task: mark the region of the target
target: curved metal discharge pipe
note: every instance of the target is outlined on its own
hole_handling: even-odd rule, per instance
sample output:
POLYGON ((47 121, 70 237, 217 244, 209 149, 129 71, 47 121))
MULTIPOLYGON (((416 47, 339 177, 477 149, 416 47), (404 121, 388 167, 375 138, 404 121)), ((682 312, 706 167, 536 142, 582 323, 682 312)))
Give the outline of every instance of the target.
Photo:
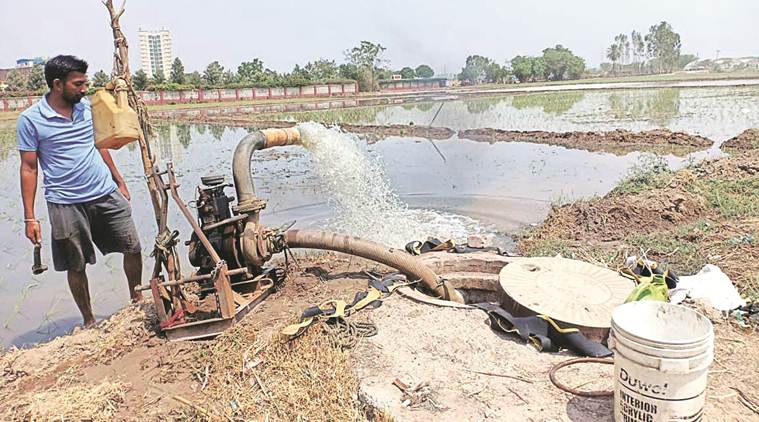
MULTIPOLYGON (((256 196, 250 165, 254 151, 271 147, 300 144, 300 133, 295 127, 286 129, 270 129, 253 132, 242 139, 236 148, 233 159, 233 177, 238 199, 238 211, 249 213, 240 241, 242 253, 247 263, 260 267, 271 257, 271 252, 263 238, 262 229, 259 223, 259 212, 266 204, 256 196)), ((464 303, 463 296, 416 258, 401 250, 391 248, 369 241, 350 236, 321 231, 305 230, 290 230, 285 233, 285 240, 288 247, 327 250, 349 254, 372 260, 396 269, 404 273, 413 280, 419 280, 427 289, 448 300, 464 303)))
POLYGON ((443 298, 460 303, 465 303, 460 293, 443 280, 428 267, 422 263, 415 257, 402 250, 390 248, 377 243, 346 235, 314 230, 290 230, 285 233, 285 240, 288 247, 327 250, 339 252, 357 256, 383 264, 401 271, 413 280, 419 280, 427 288, 443 298))

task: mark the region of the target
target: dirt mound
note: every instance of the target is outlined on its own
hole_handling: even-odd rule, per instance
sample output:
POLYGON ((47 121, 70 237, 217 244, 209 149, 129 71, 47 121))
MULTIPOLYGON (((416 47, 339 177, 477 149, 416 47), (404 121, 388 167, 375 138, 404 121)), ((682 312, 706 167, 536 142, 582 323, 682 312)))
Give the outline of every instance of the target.
POLYGON ((625 256, 645 252, 649 258, 662 262, 682 274, 696 273, 707 263, 719 265, 744 295, 759 298, 759 241, 759 209, 756 205, 756 198, 759 194, 759 153, 753 151, 701 164, 672 173, 667 172, 624 182, 606 197, 554 208, 543 224, 522 234, 517 246, 518 250, 525 255, 562 255, 590 261, 615 268, 623 263, 625 256))
POLYGON ((591 240, 601 242, 617 241, 626 238, 632 233, 648 232, 672 229, 684 223, 694 221, 703 213, 705 208, 703 199, 696 195, 675 189, 667 189, 656 191, 648 191, 629 196, 605 198, 599 201, 581 202, 565 205, 555 209, 535 235, 540 238, 561 234, 563 239, 581 241, 591 240))
POLYGON ((447 139, 453 136, 455 133, 452 129, 439 127, 429 127, 410 125, 363 125, 343 124, 339 126, 344 130, 348 132, 360 134, 367 134, 380 139, 392 136, 409 137, 417 137, 431 139, 447 139))
POLYGON ((731 179, 751 177, 759 175, 759 154, 750 150, 717 160, 711 161, 700 166, 699 171, 699 177, 703 179, 710 178, 716 178, 731 179))
POLYGON ((738 152, 759 149, 759 129, 755 128, 751 128, 746 130, 740 134, 724 142, 721 147, 724 150, 730 152, 738 152))
POLYGON ((499 142, 526 142, 553 145, 596 152, 605 152, 622 155, 635 151, 643 151, 659 153, 669 153, 681 156, 691 152, 710 147, 714 142, 701 136, 661 129, 639 132, 634 132, 622 129, 606 132, 557 132, 535 131, 513 131, 489 128, 482 128, 459 131, 458 137, 490 143, 499 142))

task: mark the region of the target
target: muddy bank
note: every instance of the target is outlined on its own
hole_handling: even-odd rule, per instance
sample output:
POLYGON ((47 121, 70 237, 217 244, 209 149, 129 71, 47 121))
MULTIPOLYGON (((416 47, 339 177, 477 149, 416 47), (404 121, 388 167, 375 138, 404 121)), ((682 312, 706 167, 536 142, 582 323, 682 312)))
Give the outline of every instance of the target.
POLYGON ((713 141, 701 136, 661 129, 637 132, 620 129, 607 132, 576 132, 513 131, 489 128, 481 128, 459 131, 458 137, 477 141, 493 143, 498 142, 527 142, 561 146, 574 149, 581 149, 593 152, 603 152, 622 155, 637 151, 683 156, 695 151, 707 149, 713 145, 713 141))
POLYGON ((650 172, 640 174, 624 182, 608 195, 602 198, 555 207, 542 225, 525 233, 518 242, 518 250, 529 255, 542 255, 559 253, 594 260, 613 267, 621 265, 626 254, 640 254, 643 250, 652 259, 661 261, 681 274, 695 273, 706 263, 719 265, 745 294, 759 298, 759 241, 759 207, 756 202, 759 192, 759 153, 753 151, 697 165, 675 172, 650 172))
POLYGON ((733 153, 759 149, 759 129, 754 128, 746 130, 740 134, 724 142, 720 147, 725 151, 733 153))
POLYGON ((410 125, 363 125, 341 124, 340 127, 347 132, 370 135, 373 138, 380 139, 393 136, 398 137, 416 137, 439 140, 451 138, 455 133, 452 129, 440 127, 429 127, 410 125))

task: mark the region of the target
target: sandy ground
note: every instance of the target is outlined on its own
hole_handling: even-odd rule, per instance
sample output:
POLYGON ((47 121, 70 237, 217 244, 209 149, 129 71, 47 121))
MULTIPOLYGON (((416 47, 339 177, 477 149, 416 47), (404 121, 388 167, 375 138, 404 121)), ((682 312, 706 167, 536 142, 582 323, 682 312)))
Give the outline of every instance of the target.
MULTIPOLYGON (((357 351, 357 368, 361 381, 361 394, 376 406, 385 409, 399 421, 470 421, 493 420, 546 421, 610 421, 612 414, 612 397, 596 398, 578 397, 555 388, 548 378, 548 372, 553 365, 573 357, 571 353, 542 353, 514 338, 496 333, 489 328, 485 314, 479 311, 444 308, 415 303, 398 296, 387 300, 383 306, 371 312, 371 318, 378 323, 378 335, 367 340, 357 351), (403 406, 401 390, 391 384, 396 378, 408 385, 429 382, 434 405, 428 402, 416 407, 403 406), (522 378, 529 381, 482 374, 476 372, 484 372, 522 378)), ((759 340, 759 335, 743 332, 719 318, 716 325, 717 341, 716 360, 710 371, 705 421, 738 421, 759 420, 759 415, 753 413, 740 403, 734 387, 755 397, 759 387, 752 374, 759 373, 759 353, 746 347, 759 340)), ((603 390, 612 388, 611 377, 613 365, 584 364, 560 370, 559 376, 567 385, 585 390, 603 390)))
MULTIPOLYGON (((488 327, 486 315, 482 311, 445 308, 417 303, 396 294, 387 299, 380 308, 365 311, 354 317, 373 321, 378 327, 378 335, 363 340, 350 353, 360 380, 359 399, 402 421, 477 421, 481 420, 570 421, 610 420, 611 398, 585 399, 558 391, 548 380, 547 371, 556 363, 573 357, 566 353, 540 353, 517 339, 496 333, 488 327), (412 406, 404 406, 401 391, 391 383, 397 379, 410 386, 428 382, 426 400, 412 406)), ((1 386, 0 420, 22 420, 40 393, 58 390, 66 379, 74 378, 73 385, 88 389, 113 383, 123 386, 123 395, 111 401, 112 410, 101 414, 96 420, 185 420, 199 416, 186 413, 189 408, 171 397, 178 395, 194 403, 204 403, 204 379, 195 368, 205 365, 198 352, 209 342, 167 342, 151 330, 154 320, 148 303, 123 311, 91 330, 83 330, 28 350, 8 352, 0 356, 1 386)), ((254 331, 258 339, 266 339, 305 307, 327 299, 342 298, 348 300, 366 287, 366 278, 361 272, 368 263, 355 260, 322 257, 315 261, 301 263, 302 271, 241 322, 243 329, 254 331)), ((758 352, 749 346, 757 341, 757 335, 744 332, 715 315, 711 315, 717 323, 717 354, 710 376, 707 412, 708 420, 751 420, 755 415, 739 402, 734 386, 754 398, 759 388, 754 376, 759 370, 758 352)), ((567 384, 585 389, 610 388, 611 366, 591 364, 564 370, 560 376, 567 384)))

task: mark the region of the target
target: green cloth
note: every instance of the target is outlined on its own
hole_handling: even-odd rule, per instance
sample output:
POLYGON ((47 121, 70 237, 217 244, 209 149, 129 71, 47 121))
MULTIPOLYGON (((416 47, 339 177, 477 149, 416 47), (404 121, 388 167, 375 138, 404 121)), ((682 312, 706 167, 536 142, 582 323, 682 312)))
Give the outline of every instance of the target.
POLYGON ((656 274, 649 280, 644 281, 637 285, 626 299, 625 303, 646 300, 660 301, 667 302, 668 300, 668 288, 666 282, 665 275, 656 274))

